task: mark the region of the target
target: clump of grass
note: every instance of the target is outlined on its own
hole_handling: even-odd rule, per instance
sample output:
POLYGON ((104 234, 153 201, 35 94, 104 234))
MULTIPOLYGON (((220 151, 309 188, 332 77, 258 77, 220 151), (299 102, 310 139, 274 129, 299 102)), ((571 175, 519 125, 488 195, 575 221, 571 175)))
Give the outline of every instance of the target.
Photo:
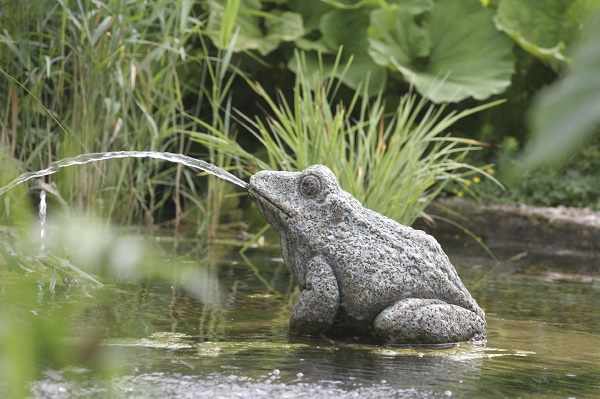
MULTIPOLYGON (((190 142, 175 132, 183 127, 191 128, 190 121, 183 117, 184 95, 191 94, 184 82, 190 63, 201 72, 205 55, 190 43, 200 33, 202 22, 193 15, 192 2, 184 0, 161 0, 150 2, 102 1, 65 1, 35 2, 27 6, 13 1, 1 1, 0 26, 0 66, 4 72, 0 82, 0 93, 6 93, 0 100, 0 146, 9 157, 19 163, 21 169, 38 169, 57 159, 81 153, 129 149, 188 152, 190 142)), ((99 214, 122 223, 144 220, 150 224, 154 223, 166 203, 177 202, 177 224, 181 218, 183 198, 197 197, 193 181, 180 169, 157 162, 125 160, 66 171, 55 178, 58 190, 68 203, 95 210, 99 214)))
POLYGON ((312 164, 325 164, 335 172, 342 186, 366 205, 404 224, 412 224, 449 181, 466 182, 465 177, 474 173, 486 173, 462 161, 468 153, 479 148, 477 141, 449 136, 449 129, 459 120, 494 105, 488 104, 458 112, 447 111, 445 107, 431 104, 413 94, 406 94, 389 113, 381 94, 372 98, 359 89, 349 102, 333 102, 339 87, 337 81, 325 79, 322 70, 308 77, 302 56, 298 58, 297 76, 292 99, 288 100, 281 94, 275 97, 267 93, 259 83, 251 83, 254 90, 267 105, 268 116, 264 118, 252 118, 241 114, 241 121, 257 139, 267 155, 262 159, 248 152, 224 133, 213 127, 205 124, 210 133, 187 132, 196 140, 221 152, 236 156, 248 164, 254 164, 263 169, 301 170, 312 164))
MULTIPOLYGON (((233 131, 235 124, 232 119, 230 90, 237 76, 244 76, 243 72, 232 66, 231 63, 233 52, 237 38, 236 32, 229 39, 229 45, 225 46, 225 50, 219 50, 214 57, 207 59, 204 63, 204 74, 199 87, 202 98, 206 100, 210 115, 211 126, 216 130, 222 132, 225 137, 234 138, 233 131)), ((209 179, 206 199, 207 221, 207 235, 210 240, 215 239, 219 228, 223 227, 222 221, 223 213, 231 202, 226 200, 231 196, 233 189, 230 184, 218 179, 209 179)), ((223 168, 229 168, 234 160, 229 154, 218 151, 213 147, 208 147, 208 156, 211 163, 223 168)), ((188 114, 187 117, 198 126, 205 124, 200 118, 188 114)), ((200 40, 204 54, 210 53, 204 40, 200 40)))

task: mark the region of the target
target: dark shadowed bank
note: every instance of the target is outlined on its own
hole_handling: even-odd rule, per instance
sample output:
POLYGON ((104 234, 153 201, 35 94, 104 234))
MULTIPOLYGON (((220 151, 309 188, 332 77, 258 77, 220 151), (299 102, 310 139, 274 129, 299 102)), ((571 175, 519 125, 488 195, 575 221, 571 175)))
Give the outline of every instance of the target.
POLYGON ((520 204, 487 204, 469 200, 455 198, 437 200, 426 210, 444 219, 437 219, 434 223, 421 219, 416 223, 416 227, 424 229, 438 238, 448 246, 468 248, 475 252, 482 252, 481 244, 485 245, 496 255, 506 259, 511 258, 515 261, 534 258, 556 264, 570 258, 575 266, 570 272, 577 273, 600 273, 600 213, 584 208, 552 207, 537 207, 520 204))

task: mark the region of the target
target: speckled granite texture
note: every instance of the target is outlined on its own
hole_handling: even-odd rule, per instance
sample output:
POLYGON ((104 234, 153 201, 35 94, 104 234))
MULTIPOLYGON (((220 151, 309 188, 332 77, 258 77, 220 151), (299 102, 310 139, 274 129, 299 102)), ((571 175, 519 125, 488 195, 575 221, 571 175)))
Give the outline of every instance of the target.
POLYGON ((420 343, 429 344, 485 339, 485 315, 463 284, 456 271, 436 240, 424 232, 407 227, 364 207, 349 194, 341 189, 334 174, 326 166, 314 165, 301 172, 263 171, 251 176, 249 190, 269 222, 280 233, 283 256, 302 289, 290 322, 290 333, 297 334, 366 335, 384 342, 407 344, 420 343))

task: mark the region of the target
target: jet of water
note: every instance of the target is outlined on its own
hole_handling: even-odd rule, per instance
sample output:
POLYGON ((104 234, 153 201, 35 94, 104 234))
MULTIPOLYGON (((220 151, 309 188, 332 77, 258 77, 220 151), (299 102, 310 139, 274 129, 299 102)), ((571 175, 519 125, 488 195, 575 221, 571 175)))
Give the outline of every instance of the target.
POLYGON ((43 253, 45 252, 45 242, 46 230, 47 210, 46 195, 46 191, 41 187, 40 196, 39 210, 40 228, 40 252, 43 253))
POLYGON ((25 173, 19 176, 5 186, 0 189, 0 196, 17 186, 26 182, 32 179, 44 177, 55 173, 62 168, 77 165, 82 165, 90 163, 112 159, 125 158, 150 158, 163 160, 180 164, 196 169, 201 170, 245 189, 249 186, 247 183, 222 168, 207 162, 190 157, 186 155, 166 152, 144 151, 119 151, 115 152, 106 152, 82 154, 77 156, 63 159, 52 163, 46 168, 38 171, 25 173))

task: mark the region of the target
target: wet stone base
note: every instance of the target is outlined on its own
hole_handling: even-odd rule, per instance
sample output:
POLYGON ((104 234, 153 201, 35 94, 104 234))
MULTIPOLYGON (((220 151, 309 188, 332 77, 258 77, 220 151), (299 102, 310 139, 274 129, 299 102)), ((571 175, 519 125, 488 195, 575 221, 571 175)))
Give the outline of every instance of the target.
POLYGON ((557 208, 535 207, 523 205, 486 205, 466 200, 453 198, 438 201, 428 208, 427 213, 434 216, 434 221, 420 219, 416 224, 417 228, 422 229, 435 236, 450 253, 454 251, 484 254, 485 250, 477 238, 497 257, 508 264, 518 265, 523 262, 532 265, 544 265, 555 268, 565 264, 569 265, 569 271, 575 273, 600 273, 600 213, 585 209, 559 207, 557 208))

